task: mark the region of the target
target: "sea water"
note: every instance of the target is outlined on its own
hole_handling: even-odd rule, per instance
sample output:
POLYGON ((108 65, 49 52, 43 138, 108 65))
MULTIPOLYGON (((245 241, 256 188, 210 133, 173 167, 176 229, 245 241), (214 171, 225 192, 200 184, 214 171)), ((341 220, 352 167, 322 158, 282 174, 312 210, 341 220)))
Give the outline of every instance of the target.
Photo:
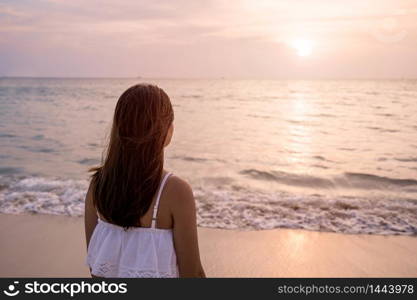
POLYGON ((144 81, 156 84, 165 90, 171 98, 175 114, 173 138, 165 153, 165 168, 188 181, 192 185, 197 205, 199 226, 232 229, 251 229, 294 228, 351 233, 392 234, 417 235, 417 80, 323 80, 305 81, 261 80, 109 79, 2 78, 0 84, 0 213, 35 213, 83 216, 84 199, 88 184, 88 168, 100 164, 108 138, 114 108, 120 94, 131 85, 144 81))

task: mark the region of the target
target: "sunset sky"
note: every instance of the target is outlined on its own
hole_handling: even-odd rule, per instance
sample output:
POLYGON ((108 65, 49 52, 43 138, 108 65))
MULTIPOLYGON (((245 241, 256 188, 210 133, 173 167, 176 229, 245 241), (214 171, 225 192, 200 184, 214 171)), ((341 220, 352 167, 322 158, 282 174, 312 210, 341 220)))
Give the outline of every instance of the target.
POLYGON ((236 1, 216 0, 150 0, 146 1, 132 0, 123 1, 73 0, 69 1, 49 0, 38 1, 26 0, 1 0, 0 5, 0 76, 114 77, 219 78, 410 78, 417 78, 417 0, 283 0, 279 1, 245 0, 236 1))

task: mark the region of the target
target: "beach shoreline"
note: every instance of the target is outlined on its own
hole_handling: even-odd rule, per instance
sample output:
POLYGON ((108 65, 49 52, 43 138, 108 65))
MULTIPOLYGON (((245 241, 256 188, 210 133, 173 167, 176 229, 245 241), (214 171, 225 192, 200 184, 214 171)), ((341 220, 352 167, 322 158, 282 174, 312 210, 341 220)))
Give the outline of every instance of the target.
MULTIPOLYGON (((279 229, 256 231, 245 231, 203 228, 198 227, 199 243, 202 262, 208 277, 417 277, 417 237, 407 236, 358 235, 288 229, 279 229)), ((0 261, 0 277, 89 277, 89 270, 84 264, 86 252, 83 218, 54 215, 22 215, 0 214, 1 249, 2 257, 0 261)))

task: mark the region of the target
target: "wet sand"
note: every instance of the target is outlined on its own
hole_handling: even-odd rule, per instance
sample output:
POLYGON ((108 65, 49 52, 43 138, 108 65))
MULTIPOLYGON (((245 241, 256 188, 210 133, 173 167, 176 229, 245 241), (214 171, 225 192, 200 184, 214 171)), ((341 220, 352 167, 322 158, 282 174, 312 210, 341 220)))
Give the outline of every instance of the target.
MULTIPOLYGON (((417 237, 403 236, 353 235, 286 229, 281 229, 258 231, 243 231, 199 228, 199 239, 202 261, 207 277, 417 277, 417 237)), ((0 214, 0 236, 2 241, 0 245, 0 277, 89 277, 89 270, 84 264, 86 252, 83 218, 47 215, 16 215, 0 214)))

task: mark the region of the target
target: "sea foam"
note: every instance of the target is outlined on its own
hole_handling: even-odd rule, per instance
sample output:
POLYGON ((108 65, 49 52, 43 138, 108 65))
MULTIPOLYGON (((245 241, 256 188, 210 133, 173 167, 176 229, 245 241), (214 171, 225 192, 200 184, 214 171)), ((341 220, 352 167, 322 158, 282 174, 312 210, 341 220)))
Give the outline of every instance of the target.
MULTIPOLYGON (((214 228, 250 230, 258 230, 280 228, 290 228, 358 234, 379 234, 390 235, 394 234, 409 235, 417 235, 417 201, 413 199, 363 198, 342 196, 338 197, 325 196, 316 194, 308 195, 297 195, 286 192, 279 192, 269 193, 246 189, 245 187, 233 185, 220 187, 207 185, 194 187, 197 209, 198 226, 214 228)), ((52 214, 74 216, 82 216, 84 212, 84 201, 88 184, 87 180, 77 180, 37 177, 0 176, 0 212, 4 213, 19 214, 27 213, 38 214, 52 214)))

